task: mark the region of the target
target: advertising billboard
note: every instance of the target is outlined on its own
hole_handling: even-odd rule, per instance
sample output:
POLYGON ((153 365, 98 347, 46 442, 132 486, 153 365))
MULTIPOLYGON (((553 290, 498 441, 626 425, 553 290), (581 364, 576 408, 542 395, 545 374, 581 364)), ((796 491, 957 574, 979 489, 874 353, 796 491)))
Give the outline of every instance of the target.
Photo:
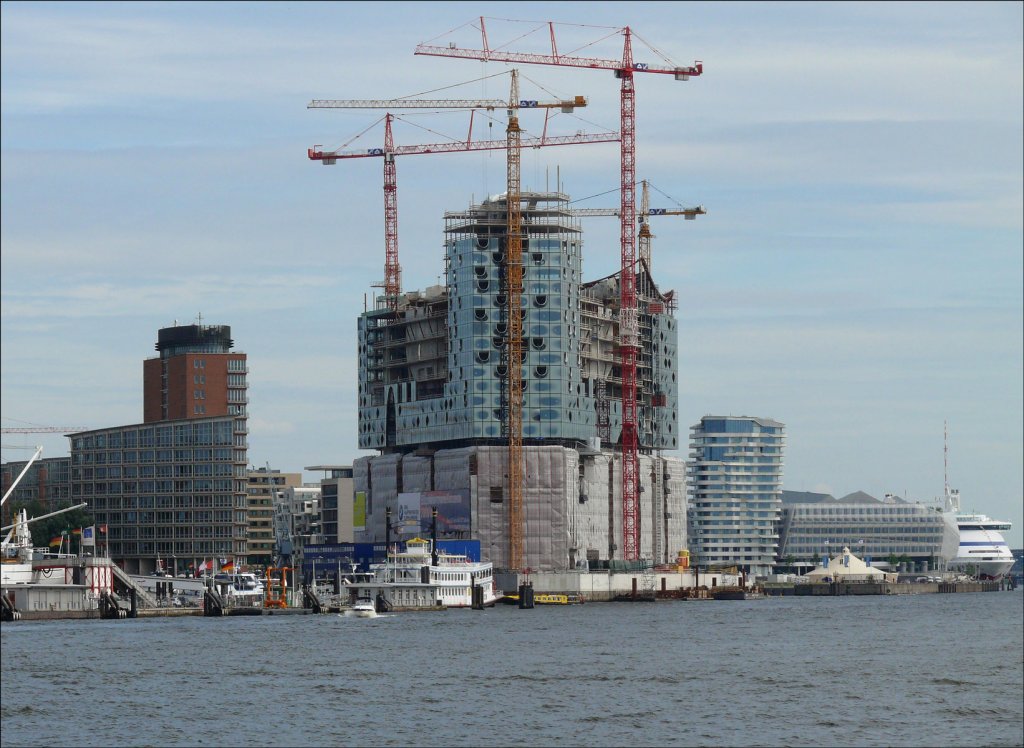
POLYGON ((355 493, 353 505, 353 531, 360 532, 365 530, 366 506, 366 493, 360 491, 355 493))

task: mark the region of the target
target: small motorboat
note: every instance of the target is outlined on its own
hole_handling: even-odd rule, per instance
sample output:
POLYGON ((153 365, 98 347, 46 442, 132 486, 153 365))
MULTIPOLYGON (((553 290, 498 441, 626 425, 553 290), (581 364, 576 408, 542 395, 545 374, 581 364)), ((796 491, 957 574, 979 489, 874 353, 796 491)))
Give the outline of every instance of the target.
POLYGON ((369 598, 360 598, 349 608, 344 611, 343 615, 347 617, 374 618, 378 616, 373 600, 369 598))

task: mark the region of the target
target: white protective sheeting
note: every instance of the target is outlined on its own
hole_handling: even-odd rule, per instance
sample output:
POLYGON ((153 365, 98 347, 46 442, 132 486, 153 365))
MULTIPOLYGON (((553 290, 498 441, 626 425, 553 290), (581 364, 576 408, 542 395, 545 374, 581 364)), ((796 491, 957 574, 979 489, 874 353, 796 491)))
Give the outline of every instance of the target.
MULTIPOLYGON (((558 446, 524 447, 525 483, 523 490, 524 567, 539 571, 563 571, 579 567, 588 556, 603 560, 623 558, 623 528, 620 455, 610 452, 580 455, 576 450, 558 446)), ((384 508, 396 505, 399 484, 397 478, 400 467, 402 492, 438 490, 470 491, 471 537, 480 540, 482 556, 500 569, 508 567, 507 448, 484 446, 438 451, 432 455, 387 455, 354 461, 355 491, 367 490, 367 540, 384 540, 384 508)), ((640 456, 641 491, 639 496, 640 556, 661 563, 673 560, 678 551, 686 547, 685 463, 680 459, 640 456), (654 542, 655 532, 660 532, 660 541, 654 542)))
POLYGON ((434 490, 432 483, 432 460, 430 456, 407 454, 401 459, 401 473, 402 477, 401 492, 425 492, 434 490))
POLYGON ((581 457, 580 500, 574 509, 576 542, 582 556, 606 559, 613 550, 610 545, 617 542, 612 538, 621 538, 621 503, 618 510, 614 510, 614 495, 612 488, 621 478, 618 461, 613 461, 610 452, 598 455, 581 457))
POLYGON ((668 541, 665 562, 672 563, 680 550, 686 549, 687 521, 685 461, 678 458, 661 458, 664 469, 665 482, 667 521, 667 533, 668 541))
POLYGON ((385 538, 386 509, 390 508, 394 509, 397 505, 397 486, 398 472, 401 456, 397 454, 390 454, 371 458, 369 474, 370 489, 367 493, 367 514, 366 518, 367 528, 372 531, 372 539, 382 542, 385 538))
MULTIPOLYGON (((524 447, 525 481, 523 488, 523 507, 524 567, 548 570, 567 568, 569 561, 570 536, 566 509, 576 501, 577 455, 575 451, 558 446, 524 447)), ((498 568, 506 568, 508 564, 508 525, 507 448, 483 446, 460 450, 441 450, 434 455, 436 489, 470 489, 473 536, 481 541, 481 554, 498 568)))

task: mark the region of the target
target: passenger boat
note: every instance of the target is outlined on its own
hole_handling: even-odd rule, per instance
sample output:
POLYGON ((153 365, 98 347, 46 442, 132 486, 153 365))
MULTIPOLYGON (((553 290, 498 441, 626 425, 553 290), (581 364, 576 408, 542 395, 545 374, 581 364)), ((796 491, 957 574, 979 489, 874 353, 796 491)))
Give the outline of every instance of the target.
MULTIPOLYGON (((564 605, 583 604, 585 600, 584 596, 576 593, 534 593, 534 605, 564 605)), ((501 601, 506 604, 518 604, 520 598, 518 594, 511 594, 503 596, 501 601)))
POLYGON ((479 605, 492 606, 496 601, 492 562, 473 561, 464 555, 437 550, 429 540, 415 538, 406 542, 405 550, 389 549, 386 562, 372 565, 369 573, 351 575, 343 585, 355 598, 368 598, 377 602, 377 609, 431 609, 473 606, 475 589, 479 605))

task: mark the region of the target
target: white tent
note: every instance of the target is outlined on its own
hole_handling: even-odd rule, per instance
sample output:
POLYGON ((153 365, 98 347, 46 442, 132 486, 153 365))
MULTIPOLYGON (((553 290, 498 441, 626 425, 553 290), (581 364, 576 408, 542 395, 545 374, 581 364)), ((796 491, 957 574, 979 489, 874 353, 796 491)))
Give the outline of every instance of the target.
POLYGON ((848 547, 844 547, 842 553, 830 559, 827 566, 820 566, 806 575, 809 581, 874 581, 886 581, 886 574, 879 569, 869 566, 860 558, 852 554, 848 547))

